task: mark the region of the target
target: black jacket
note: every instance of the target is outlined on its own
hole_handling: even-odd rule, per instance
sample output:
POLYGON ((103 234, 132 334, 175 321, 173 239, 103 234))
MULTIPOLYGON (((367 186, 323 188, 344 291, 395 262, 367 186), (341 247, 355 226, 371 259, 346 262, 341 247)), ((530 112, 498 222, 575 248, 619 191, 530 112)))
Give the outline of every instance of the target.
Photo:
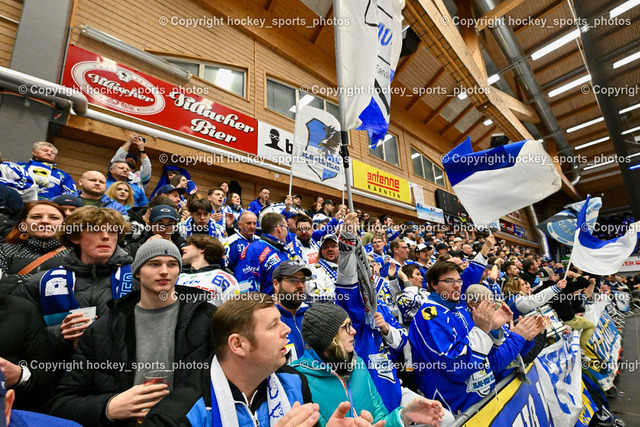
MULTIPOLYGON (((52 404, 52 415, 73 420, 86 427, 105 425, 126 425, 128 422, 110 423, 106 417, 106 406, 110 398, 134 386, 135 371, 132 365, 136 361, 135 308, 140 299, 140 292, 136 291, 118 300, 110 302, 108 314, 96 320, 83 334, 72 360, 78 364, 77 368, 67 372, 61 381, 52 404), (124 363, 124 368, 104 369, 95 370, 87 369, 87 361, 94 363, 124 363)), ((213 350, 210 328, 210 320, 215 310, 214 306, 206 302, 205 291, 188 287, 176 286, 176 292, 181 295, 193 295, 192 302, 178 301, 180 305, 175 334, 174 362, 184 364, 185 369, 174 369, 174 388, 182 386, 193 369, 188 369, 190 363, 205 363, 213 350)))
MULTIPOLYGON (((107 303, 112 300, 111 274, 123 265, 133 263, 133 258, 117 246, 115 252, 106 264, 83 264, 76 249, 71 251, 62 259, 62 266, 75 272, 74 295, 80 306, 85 307, 96 306, 96 313, 99 318, 107 313, 107 303)), ((30 277, 29 282, 15 289, 14 295, 28 299, 38 307, 41 307, 40 283, 45 272, 40 272, 30 277)), ((70 356, 73 349, 71 344, 65 341, 62 337, 59 325, 47 328, 54 348, 59 357, 66 358, 70 356)))
POLYGON ((48 401, 52 396, 61 372, 52 370, 40 369, 40 362, 46 363, 52 361, 49 341, 46 335, 44 322, 36 306, 21 298, 6 295, 0 297, 0 356, 17 365, 22 361, 26 362, 31 373, 31 377, 28 383, 16 388, 16 398, 13 409, 18 409, 41 412, 47 412, 48 406, 48 401))
MULTIPOLYGON (((587 288, 590 284, 590 281, 581 276, 580 276, 570 281, 568 281, 567 286, 558 294, 553 297, 549 302, 551 306, 556 312, 559 318, 564 322, 572 320, 575 316, 574 306, 572 304, 572 300, 581 297, 578 295, 569 295, 576 291, 587 288)), ((550 286, 555 284, 556 282, 552 281, 548 281, 538 287, 537 286, 535 293, 539 292, 550 286)))

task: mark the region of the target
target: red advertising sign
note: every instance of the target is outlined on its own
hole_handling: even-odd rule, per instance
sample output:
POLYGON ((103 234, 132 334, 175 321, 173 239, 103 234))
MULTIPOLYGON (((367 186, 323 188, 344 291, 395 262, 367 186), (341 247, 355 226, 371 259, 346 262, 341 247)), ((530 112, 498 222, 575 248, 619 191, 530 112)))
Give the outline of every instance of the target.
POLYGON ((119 64, 111 60, 75 46, 71 45, 68 51, 62 85, 80 90, 88 99, 90 103, 99 106, 187 134, 227 147, 257 155, 258 120, 194 94, 195 85, 189 88, 177 87, 119 64))

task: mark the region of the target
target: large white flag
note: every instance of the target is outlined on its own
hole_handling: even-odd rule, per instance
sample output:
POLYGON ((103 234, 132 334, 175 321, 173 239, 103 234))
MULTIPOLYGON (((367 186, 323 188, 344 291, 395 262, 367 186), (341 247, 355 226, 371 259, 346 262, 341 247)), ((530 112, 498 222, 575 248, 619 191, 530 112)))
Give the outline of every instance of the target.
POLYGON ((513 143, 474 153, 470 139, 466 140, 442 157, 442 163, 454 191, 476 225, 486 225, 512 212, 539 201, 559 190, 561 186, 561 179, 553 161, 540 142, 529 140, 513 143))
POLYGON ((571 263, 580 269, 586 272, 598 275, 607 275, 617 273, 623 263, 633 252, 640 235, 640 222, 636 222, 630 225, 626 233, 619 237, 607 241, 603 241, 590 234, 586 218, 587 206, 590 198, 588 197, 578 216, 577 225, 573 249, 571 255, 571 263))
POLYGON ((341 157, 339 151, 341 142, 340 123, 333 115, 323 110, 308 105, 297 109, 294 133, 294 160, 291 167, 292 174, 297 177, 332 187, 341 191, 344 189, 344 176, 341 157))
POLYGON ((336 58, 342 130, 360 129, 369 131, 373 148, 385 137, 389 123, 391 94, 390 88, 402 47, 402 10, 404 6, 404 0, 334 0, 336 58))

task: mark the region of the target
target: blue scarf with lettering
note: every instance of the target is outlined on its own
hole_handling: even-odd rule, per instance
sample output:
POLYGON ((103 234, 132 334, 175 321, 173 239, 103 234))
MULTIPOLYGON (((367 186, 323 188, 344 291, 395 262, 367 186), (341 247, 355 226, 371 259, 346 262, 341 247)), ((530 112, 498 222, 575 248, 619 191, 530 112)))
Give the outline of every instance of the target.
MULTIPOLYGON (((71 271, 63 267, 58 267, 46 272, 40 280, 41 309, 45 323, 49 326, 60 324, 72 309, 81 308, 74 295, 75 279, 75 274, 71 271)), ((112 299, 119 299, 132 291, 132 279, 131 264, 126 264, 114 271, 111 276, 112 299)))

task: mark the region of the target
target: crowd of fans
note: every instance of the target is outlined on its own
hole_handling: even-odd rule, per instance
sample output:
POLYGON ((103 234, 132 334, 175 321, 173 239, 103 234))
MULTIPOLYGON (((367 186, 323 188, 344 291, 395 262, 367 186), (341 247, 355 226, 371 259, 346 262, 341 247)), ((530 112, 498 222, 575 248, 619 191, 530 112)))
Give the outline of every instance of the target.
POLYGON ((571 328, 581 331, 582 358, 597 359, 587 344, 596 327, 581 316, 593 295, 640 284, 640 278, 590 277, 524 248, 482 233, 413 222, 398 224, 389 216, 372 217, 357 208, 354 213, 320 195, 306 211, 300 195, 287 195, 282 203, 270 204, 270 188, 261 188, 257 197, 245 210, 239 193, 224 183, 203 193, 178 167, 168 167, 156 191, 147 191, 152 167, 140 136, 132 133, 110 162, 107 174, 87 170, 76 183, 54 163, 58 151, 51 143, 36 142, 29 163, 3 162, 0 168, 0 232, 4 241, 0 250, 0 392, 16 417, 34 425, 128 425, 280 425, 379 425, 444 425, 495 390, 496 382, 535 359, 549 339, 571 328), (158 371, 170 371, 171 380, 162 382, 147 378, 158 371), (138 156, 129 152, 136 145, 138 156))

